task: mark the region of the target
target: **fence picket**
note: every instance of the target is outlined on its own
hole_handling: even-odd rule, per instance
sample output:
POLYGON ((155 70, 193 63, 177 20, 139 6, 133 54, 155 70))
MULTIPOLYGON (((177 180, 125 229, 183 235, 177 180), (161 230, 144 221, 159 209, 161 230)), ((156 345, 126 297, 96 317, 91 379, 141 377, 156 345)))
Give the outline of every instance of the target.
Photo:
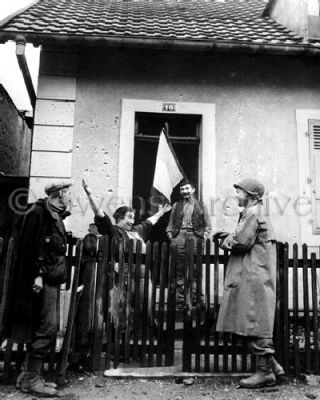
POLYGON ((303 244, 302 248, 303 262, 303 293, 304 315, 304 327, 305 349, 305 363, 306 373, 310 373, 311 369, 311 363, 310 340, 310 332, 309 299, 308 276, 308 249, 306 244, 303 244))
POLYGON ((141 264, 142 260, 141 247, 141 243, 138 242, 137 245, 136 262, 135 267, 134 280, 135 292, 136 294, 134 300, 134 307, 133 330, 133 358, 136 362, 139 358, 139 341, 141 329, 141 317, 140 308, 141 308, 140 304, 142 300, 140 297, 140 286, 141 264))
POLYGON ((164 315, 165 285, 166 272, 167 260, 167 243, 163 242, 161 248, 160 284, 159 302, 158 311, 158 330, 157 343, 157 347, 156 366, 162 366, 162 358, 164 343, 163 337, 164 331, 164 315))
MULTIPOLYGON (((126 328, 124 338, 125 339, 124 346, 124 362, 129 364, 130 356, 130 341, 132 326, 132 297, 135 299, 139 297, 139 292, 135 291, 134 296, 132 296, 132 280, 134 277, 133 270, 134 272, 133 254, 134 256, 134 243, 133 239, 130 239, 127 244, 128 260, 127 265, 127 280, 126 291, 127 293, 126 310, 125 314, 126 318, 125 324, 126 328)), ((137 243, 136 250, 141 252, 141 243, 139 240, 137 243)))
POLYGON ((312 290, 312 301, 313 333, 313 342, 314 354, 313 361, 314 369, 313 373, 318 375, 320 371, 319 366, 319 356, 320 358, 319 349, 319 320, 318 299, 317 278, 316 261, 316 257, 315 253, 311 253, 311 268, 312 290))
POLYGON ((283 284, 282 288, 283 294, 283 306, 282 308, 283 312, 282 316, 283 324, 283 333, 282 331, 283 339, 283 367, 286 373, 289 373, 289 345, 290 341, 289 318, 289 313, 288 309, 289 299, 289 287, 288 289, 289 279, 288 275, 289 267, 289 248, 288 243, 285 243, 283 247, 283 284))
POLYGON ((166 332, 166 341, 165 364, 167 366, 172 366, 174 363, 174 355, 175 333, 176 309, 176 270, 177 250, 176 246, 171 245, 170 248, 169 269, 168 278, 168 287, 167 310, 167 316, 166 323, 167 327, 166 332))
POLYGON ((106 348, 105 363, 105 367, 107 370, 111 368, 112 344, 112 336, 114 332, 114 322, 112 312, 112 296, 114 288, 115 266, 115 259, 114 255, 115 247, 115 238, 112 238, 111 242, 110 253, 110 260, 107 266, 107 284, 106 282, 107 290, 107 300, 105 304, 106 308, 105 310, 106 320, 105 326, 106 334, 106 348))
MULTIPOLYGON (((223 333, 222 338, 223 336, 223 372, 228 372, 228 344, 229 334, 227 333, 223 333)), ((223 261, 224 269, 224 280, 225 278, 225 277, 228 265, 227 259, 228 253, 225 249, 224 252, 224 257, 223 261)))
MULTIPOLYGON (((214 308, 215 318, 218 314, 219 308, 219 266, 220 262, 219 251, 219 241, 215 239, 214 246, 214 255, 215 259, 214 266, 214 308)), ((220 336, 219 334, 215 329, 214 334, 214 372, 218 372, 219 370, 219 346, 220 336)))
POLYGON ((205 344, 204 353, 205 351, 204 371, 209 373, 210 369, 210 332, 212 325, 212 320, 215 316, 212 318, 211 311, 210 297, 211 293, 211 287, 210 282, 211 278, 210 269, 210 241, 208 238, 205 243, 205 305, 206 309, 205 314, 205 332, 204 336, 205 344))
POLYGON ((142 323, 141 344, 141 361, 140 365, 143 367, 147 367, 147 338, 149 330, 149 324, 153 324, 153 320, 149 321, 150 315, 149 310, 150 306, 149 297, 149 289, 150 291, 149 279, 152 261, 151 244, 152 243, 148 242, 146 248, 146 258, 144 278, 143 295, 142 323))
POLYGON ((95 283, 96 269, 97 241, 96 235, 88 234, 83 238, 83 256, 81 262, 79 280, 79 284, 84 286, 78 301, 78 311, 76 317, 75 325, 74 350, 78 355, 80 364, 86 369, 91 369, 92 351, 93 322, 94 314, 95 283))
POLYGON ((119 243, 118 247, 116 247, 116 243, 113 241, 115 249, 113 254, 116 255, 118 250, 118 279, 117 304, 114 305, 116 309, 114 311, 115 327, 114 350, 114 368, 117 369, 120 361, 120 349, 121 335, 125 327, 123 326, 124 322, 123 319, 126 306, 125 286, 126 275, 124 259, 124 242, 122 239, 119 243), (119 315, 115 315, 117 311, 119 315))
POLYGON ((295 375, 298 376, 300 375, 300 363, 299 340, 299 334, 298 327, 299 317, 298 288, 298 248, 297 244, 293 244, 293 288, 292 292, 293 300, 293 336, 294 358, 294 363, 295 375))
POLYGON ((106 295, 105 291, 106 279, 106 271, 108 263, 108 241, 109 241, 107 236, 99 237, 98 248, 98 252, 97 257, 98 261, 96 269, 96 279, 94 308, 93 331, 92 356, 92 370, 100 370, 102 366, 102 358, 101 358, 103 343, 104 322, 105 316, 105 307, 106 295))
POLYGON ((65 379, 68 362, 68 356, 70 351, 71 337, 75 318, 76 312, 76 305, 77 291, 79 279, 80 271, 80 266, 82 258, 83 240, 78 240, 76 247, 76 257, 72 287, 68 317, 66 333, 65 334, 61 351, 61 357, 57 367, 58 376, 56 381, 61 385, 65 383, 65 379))
MULTIPOLYGON (((201 325, 202 303, 203 299, 202 290, 202 241, 197 239, 196 250, 196 267, 195 272, 196 278, 195 276, 196 292, 196 316, 195 339, 195 347, 194 347, 196 355, 195 356, 195 371, 200 373, 200 366, 201 344, 201 325)), ((192 295, 193 299, 192 300, 194 303, 194 292, 192 295)))
POLYGON ((187 239, 185 242, 185 264, 184 287, 184 300, 183 323, 183 371, 191 371, 191 362, 192 340, 192 295, 193 273, 193 257, 194 249, 193 240, 187 239))
MULTIPOLYGON (((152 257, 152 285, 151 308, 150 312, 151 320, 154 321, 156 320, 155 310, 156 304, 156 297, 157 285, 159 273, 159 245, 156 241, 153 246, 152 257)), ((155 325, 156 324, 152 323, 149 332, 149 338, 148 361, 148 366, 151 367, 154 365, 154 340, 156 332, 155 325)))

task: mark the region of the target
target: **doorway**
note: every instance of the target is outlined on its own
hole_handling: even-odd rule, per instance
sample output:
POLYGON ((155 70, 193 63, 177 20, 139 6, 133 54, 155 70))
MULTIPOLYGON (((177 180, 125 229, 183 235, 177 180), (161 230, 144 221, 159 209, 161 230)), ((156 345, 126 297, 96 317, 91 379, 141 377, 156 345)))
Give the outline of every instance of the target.
MULTIPOLYGON (((154 113, 144 112, 135 112, 134 152, 133 189, 133 197, 132 204, 136 211, 136 217, 138 221, 150 217, 152 205, 150 199, 153 181, 159 137, 161 130, 166 126, 167 134, 170 141, 181 166, 187 178, 193 182, 198 190, 199 176, 199 153, 200 139, 201 119, 201 115, 182 114, 154 113)), ((169 216, 167 213, 154 228, 151 239, 153 241, 162 241, 166 240, 165 229, 168 223, 169 216)), ((180 199, 179 190, 177 186, 173 191, 170 200, 172 204, 180 199)))

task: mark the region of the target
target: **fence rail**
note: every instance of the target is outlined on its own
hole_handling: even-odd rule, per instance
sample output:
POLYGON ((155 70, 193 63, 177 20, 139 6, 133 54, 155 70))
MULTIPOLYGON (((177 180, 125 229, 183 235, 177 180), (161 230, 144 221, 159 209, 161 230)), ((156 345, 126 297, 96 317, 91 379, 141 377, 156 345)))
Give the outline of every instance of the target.
MULTIPOLYGON (((129 242, 117 244, 114 240, 89 234, 81 241, 70 238, 67 253, 68 264, 73 267, 73 279, 69 279, 65 293, 70 296, 67 324, 62 347, 57 351, 53 348, 48 360, 51 370, 55 369, 59 379, 63 381, 68 362, 80 364, 86 369, 99 370, 117 368, 120 364, 131 364, 137 366, 168 366, 179 363, 184 371, 207 372, 247 372, 255 369, 255 358, 249 354, 243 341, 237 336, 215 332, 215 324, 223 288, 223 282, 228 260, 228 253, 220 250, 217 242, 213 243, 207 240, 204 247, 199 243, 195 252, 192 242, 186 242, 185 265, 185 305, 183 310, 178 309, 176 303, 176 249, 168 244, 148 243, 144 254, 140 243, 129 242), (192 295, 193 281, 196 287, 196 299, 192 295)), ((319 373, 319 343, 320 337, 319 314, 319 281, 320 261, 314 252, 309 254, 307 245, 301 246, 277 243, 277 301, 274 334, 276 353, 286 372, 298 376, 303 372, 319 373)), ((4 315, 12 267, 13 243, 6 250, 0 237, 0 260, 7 260, 2 262, 0 317, 4 315)), ((0 353, 4 366, 4 375, 8 376, 10 369, 20 369, 24 348, 23 344, 15 344, 8 338, 6 349, 0 353)))

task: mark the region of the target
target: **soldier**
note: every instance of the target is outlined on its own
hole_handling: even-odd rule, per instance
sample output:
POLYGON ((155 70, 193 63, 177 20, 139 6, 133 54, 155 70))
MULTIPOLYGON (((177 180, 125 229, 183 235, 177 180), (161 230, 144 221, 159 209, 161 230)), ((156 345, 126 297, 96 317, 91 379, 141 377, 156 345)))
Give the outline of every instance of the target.
POLYGON ((251 352, 257 356, 257 372, 249 378, 240 380, 240 387, 255 388, 276 385, 276 377, 284 376, 284 371, 274 358, 273 332, 276 300, 276 249, 274 232, 270 222, 263 214, 261 208, 263 195, 265 190, 263 185, 255 179, 245 179, 234 185, 239 206, 244 208, 240 215, 239 221, 234 234, 219 231, 213 236, 221 239, 220 247, 231 251, 224 284, 224 292, 221 302, 217 324, 217 331, 228 332, 245 337, 251 352))
POLYGON ((70 189, 71 183, 62 182, 49 184, 45 188, 46 197, 32 204, 20 221, 17 234, 18 246, 18 257, 16 271, 13 278, 13 286, 14 292, 10 306, 8 326, 10 337, 18 341, 27 342, 27 352, 23 370, 18 377, 16 385, 22 392, 41 397, 53 397, 57 395, 56 385, 51 382, 46 382, 41 375, 44 359, 57 334, 57 299, 60 285, 66 282, 68 274, 65 257, 67 241, 67 237, 63 220, 70 213, 67 209, 70 202, 71 193, 70 189))

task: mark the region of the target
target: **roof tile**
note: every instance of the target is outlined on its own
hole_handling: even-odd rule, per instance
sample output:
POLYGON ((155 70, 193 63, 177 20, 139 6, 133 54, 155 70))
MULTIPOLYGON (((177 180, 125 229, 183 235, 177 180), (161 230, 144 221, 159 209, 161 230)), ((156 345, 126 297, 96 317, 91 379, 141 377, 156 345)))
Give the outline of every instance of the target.
POLYGON ((5 24, 0 30, 7 32, 14 31, 28 32, 34 34, 57 34, 64 35, 73 34, 86 36, 95 35, 103 37, 121 36, 131 38, 146 37, 155 38, 170 38, 178 40, 203 39, 210 41, 223 40, 253 43, 301 44, 303 39, 269 18, 262 15, 268 0, 122 0, 40 0, 40 1, 5 24))

